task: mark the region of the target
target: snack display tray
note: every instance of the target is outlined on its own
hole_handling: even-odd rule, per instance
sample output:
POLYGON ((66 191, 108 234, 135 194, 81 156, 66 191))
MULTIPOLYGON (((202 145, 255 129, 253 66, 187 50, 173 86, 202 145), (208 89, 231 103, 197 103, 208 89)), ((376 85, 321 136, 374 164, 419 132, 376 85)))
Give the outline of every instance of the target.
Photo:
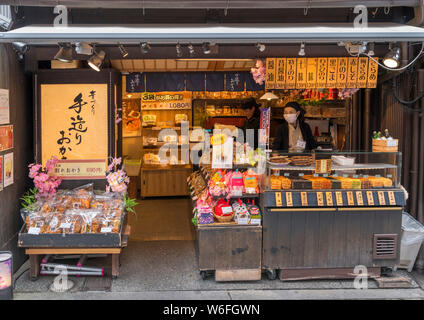
MULTIPOLYGON (((395 165, 386 164, 380 163, 375 163, 371 164, 357 164, 346 166, 335 165, 333 164, 331 169, 334 170, 338 171, 349 170, 367 170, 390 169, 395 169, 399 168, 395 165)), ((307 166, 300 166, 286 165, 282 167, 280 166, 273 165, 272 163, 268 162, 269 168, 272 169, 280 169, 296 171, 301 170, 315 170, 315 165, 307 166)))

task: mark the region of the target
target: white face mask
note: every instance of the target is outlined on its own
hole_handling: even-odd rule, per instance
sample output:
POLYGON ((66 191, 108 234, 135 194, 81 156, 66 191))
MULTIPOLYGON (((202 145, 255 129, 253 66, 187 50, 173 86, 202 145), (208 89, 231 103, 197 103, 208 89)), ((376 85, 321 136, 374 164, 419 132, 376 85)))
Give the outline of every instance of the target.
POLYGON ((288 123, 293 124, 295 123, 297 119, 297 115, 295 114, 284 114, 284 118, 288 123))

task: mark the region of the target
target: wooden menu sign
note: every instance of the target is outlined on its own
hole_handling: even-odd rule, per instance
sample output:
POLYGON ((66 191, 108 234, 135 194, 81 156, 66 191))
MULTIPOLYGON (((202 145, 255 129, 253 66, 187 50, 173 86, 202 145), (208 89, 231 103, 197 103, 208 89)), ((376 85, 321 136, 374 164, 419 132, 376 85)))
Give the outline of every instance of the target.
MULTIPOLYGON (((338 57, 298 58, 287 57, 289 58, 266 58, 266 89, 289 89, 322 88, 376 88, 377 84, 378 68, 378 64, 370 58, 366 57, 338 57)), ((372 58, 376 60, 379 58, 372 58)))

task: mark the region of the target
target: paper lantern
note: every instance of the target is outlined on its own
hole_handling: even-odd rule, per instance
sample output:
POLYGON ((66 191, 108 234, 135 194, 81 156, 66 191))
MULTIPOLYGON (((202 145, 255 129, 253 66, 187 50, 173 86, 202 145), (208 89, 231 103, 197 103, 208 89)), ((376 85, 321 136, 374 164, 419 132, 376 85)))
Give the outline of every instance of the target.
POLYGON ((0 251, 0 300, 11 300, 13 297, 12 274, 12 253, 8 251, 0 251))

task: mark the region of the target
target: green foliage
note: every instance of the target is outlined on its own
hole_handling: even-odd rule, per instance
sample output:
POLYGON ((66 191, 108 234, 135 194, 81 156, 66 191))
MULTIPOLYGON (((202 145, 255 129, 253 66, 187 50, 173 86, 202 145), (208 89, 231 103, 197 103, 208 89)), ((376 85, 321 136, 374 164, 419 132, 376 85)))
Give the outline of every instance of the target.
POLYGON ((124 209, 129 212, 135 213, 134 209, 132 208, 137 205, 138 205, 138 201, 137 203, 136 199, 132 199, 128 197, 127 198, 127 194, 125 194, 124 199, 124 209))
POLYGON ((193 225, 197 227, 198 223, 197 217, 193 217, 192 220, 193 225))
POLYGON ((37 200, 36 199, 36 194, 38 193, 38 189, 34 187, 25 193, 20 199, 22 201, 21 204, 23 208, 29 208, 35 204, 37 200))

